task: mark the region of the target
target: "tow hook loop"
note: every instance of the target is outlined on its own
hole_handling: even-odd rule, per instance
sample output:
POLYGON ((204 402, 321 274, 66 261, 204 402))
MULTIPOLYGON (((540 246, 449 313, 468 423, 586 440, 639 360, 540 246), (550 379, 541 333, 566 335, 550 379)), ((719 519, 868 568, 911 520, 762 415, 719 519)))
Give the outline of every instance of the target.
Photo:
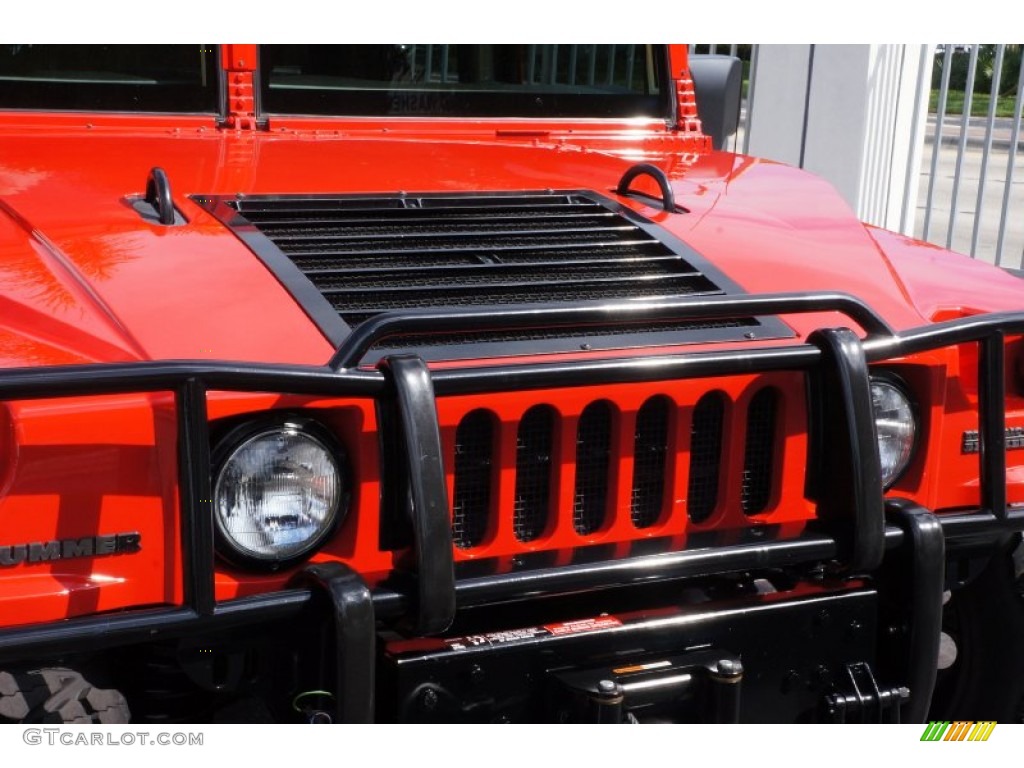
POLYGON ((673 213, 677 211, 673 189, 664 171, 656 166, 644 163, 635 165, 628 169, 621 178, 615 190, 617 194, 624 196, 631 195, 630 184, 639 176, 647 176, 653 179, 658 185, 662 195, 662 207, 665 212, 673 213))
POLYGON ((175 225, 176 219, 169 180, 165 171, 158 167, 154 167, 150 170, 147 180, 144 200, 154 208, 160 224, 166 226, 175 225))

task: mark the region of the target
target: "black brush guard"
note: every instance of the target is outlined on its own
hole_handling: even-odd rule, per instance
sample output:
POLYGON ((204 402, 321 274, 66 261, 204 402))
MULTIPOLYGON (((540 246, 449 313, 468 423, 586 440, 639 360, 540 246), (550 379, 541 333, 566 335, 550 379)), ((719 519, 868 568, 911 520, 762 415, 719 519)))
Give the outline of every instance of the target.
MULTIPOLYGON (((907 547, 913 559, 912 592, 911 644, 916 648, 908 678, 929 694, 935 676, 927 661, 931 646, 938 642, 945 543, 992 541, 1024 528, 1024 510, 1006 508, 1004 353, 1006 335, 1024 333, 1024 312, 988 314, 895 332, 862 301, 841 293, 790 294, 503 308, 499 315, 483 308, 382 314, 362 324, 342 343, 327 367, 314 367, 195 361, 149 362, 0 371, 0 399, 15 400, 172 390, 176 397, 185 597, 182 607, 136 610, 0 631, 0 661, 95 649, 290 618, 325 593, 334 607, 339 685, 338 721, 373 720, 375 621, 405 621, 419 635, 443 632, 461 608, 542 595, 551 595, 810 562, 832 561, 850 574, 878 567, 887 549, 907 547), (812 437, 828 433, 832 451, 811 451, 807 490, 814 499, 819 478, 831 477, 830 492, 816 498, 822 528, 795 539, 736 544, 456 580, 435 396, 747 374, 777 370, 804 370, 816 378, 809 405, 812 437), (415 572, 402 588, 390 582, 371 591, 357 574, 342 564, 309 566, 288 590, 220 603, 214 600, 214 541, 206 393, 211 390, 374 398, 396 415, 400 428, 384 435, 382 450, 403 460, 400 481, 410 488, 415 572), (973 512, 937 516, 903 501, 884 503, 881 483, 877 459, 867 364, 971 341, 979 343, 981 508, 973 512), (855 321, 867 335, 862 339, 847 328, 820 329, 803 344, 691 352, 654 357, 468 367, 432 371, 415 355, 390 356, 373 371, 358 366, 374 343, 412 331, 496 330, 790 314, 838 311, 855 321)), ((919 704, 911 720, 925 717, 919 704)))

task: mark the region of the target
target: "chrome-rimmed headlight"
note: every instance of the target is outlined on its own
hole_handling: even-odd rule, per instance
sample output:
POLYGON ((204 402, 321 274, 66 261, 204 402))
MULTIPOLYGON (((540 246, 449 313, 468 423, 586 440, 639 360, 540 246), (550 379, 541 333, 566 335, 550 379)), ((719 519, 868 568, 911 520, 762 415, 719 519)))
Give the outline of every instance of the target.
POLYGON ((215 455, 214 497, 213 502, 218 551, 227 560, 245 566, 273 569, 299 561, 317 549, 331 533, 346 510, 348 493, 343 454, 329 433, 313 420, 298 417, 248 424, 230 431, 220 443, 215 455))
POLYGON ((871 394, 881 467, 883 487, 889 488, 902 474, 909 464, 914 450, 918 429, 914 407, 902 385, 895 377, 883 376, 871 376, 871 394))

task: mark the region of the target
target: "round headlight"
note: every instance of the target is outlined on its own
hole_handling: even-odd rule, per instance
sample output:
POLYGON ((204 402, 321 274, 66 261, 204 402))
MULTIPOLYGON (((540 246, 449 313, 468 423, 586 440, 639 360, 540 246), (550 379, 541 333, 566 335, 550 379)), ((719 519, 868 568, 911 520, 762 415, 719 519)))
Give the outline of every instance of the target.
POLYGON ((215 523, 222 555, 232 560, 272 567, 300 559, 318 547, 331 532, 338 520, 345 494, 344 479, 336 450, 330 449, 330 438, 317 436, 314 423, 297 420, 263 427, 228 436, 214 484, 215 523))
POLYGON ((879 451, 883 486, 887 488, 893 484, 906 468, 910 460, 916 439, 917 427, 912 405, 908 397, 898 385, 887 379, 871 378, 871 392, 879 451))

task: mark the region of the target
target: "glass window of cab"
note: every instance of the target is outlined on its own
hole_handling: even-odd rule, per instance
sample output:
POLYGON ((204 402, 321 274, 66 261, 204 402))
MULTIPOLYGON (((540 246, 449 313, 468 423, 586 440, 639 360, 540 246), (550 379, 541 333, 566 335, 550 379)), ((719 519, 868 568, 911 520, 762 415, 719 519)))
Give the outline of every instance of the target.
POLYGON ((220 82, 217 47, 213 45, 8 45, 0 45, 0 109, 51 110, 56 111, 217 113, 219 105, 220 82))
POLYGON ((667 47, 652 45, 395 45, 265 45, 260 48, 260 96, 264 113, 354 116, 574 118, 669 117, 667 47))

